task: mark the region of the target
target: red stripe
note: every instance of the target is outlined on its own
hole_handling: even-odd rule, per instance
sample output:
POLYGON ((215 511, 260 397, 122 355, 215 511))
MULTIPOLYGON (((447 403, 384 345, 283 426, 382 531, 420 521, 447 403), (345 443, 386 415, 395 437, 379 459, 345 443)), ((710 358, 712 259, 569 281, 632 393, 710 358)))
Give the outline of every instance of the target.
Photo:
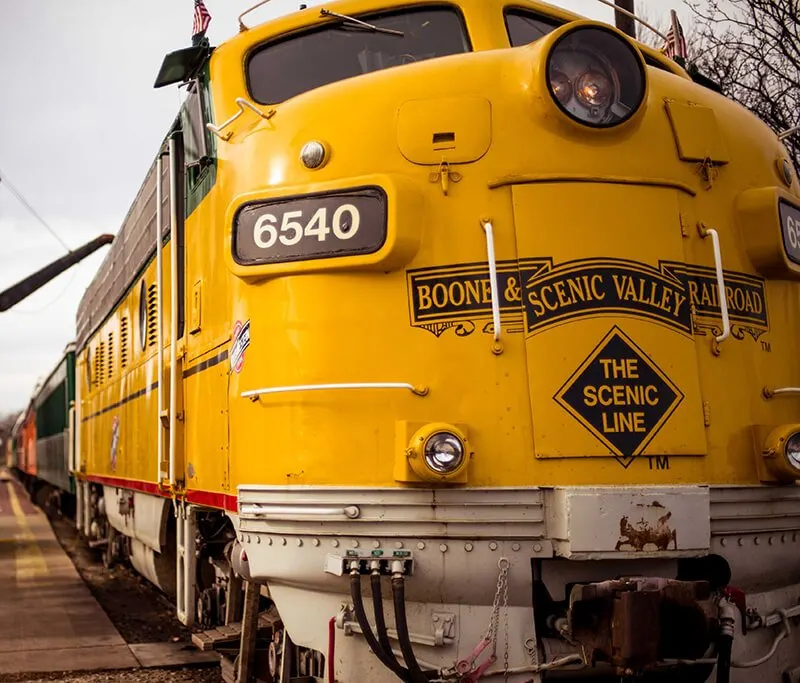
MULTIPOLYGON (((103 476, 91 475, 82 478, 94 483, 133 490, 165 498, 172 498, 170 490, 151 482, 103 476)), ((212 508, 234 512, 238 512, 237 499, 236 495, 190 489, 182 496, 187 502, 212 508)))

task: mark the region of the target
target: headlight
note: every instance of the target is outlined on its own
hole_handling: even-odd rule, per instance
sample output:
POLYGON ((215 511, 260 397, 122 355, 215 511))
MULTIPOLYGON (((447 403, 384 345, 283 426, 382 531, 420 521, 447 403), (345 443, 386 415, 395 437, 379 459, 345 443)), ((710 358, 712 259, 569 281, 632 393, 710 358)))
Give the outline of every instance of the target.
POLYGON ((471 458, 466 433, 460 428, 454 425, 440 422, 427 424, 418 429, 411 438, 405 451, 404 460, 413 473, 412 479, 401 478, 402 481, 425 481, 434 483, 451 484, 466 483, 468 466, 471 458))
POLYGON ((436 473, 445 474, 453 472, 459 468, 464 458, 464 447, 457 435, 447 432, 440 432, 431 436, 424 445, 424 456, 426 465, 436 473))
POLYGON ((631 118, 642 105, 646 91, 646 79, 643 61, 633 45, 612 30, 601 27, 590 26, 577 28, 564 34, 553 46, 548 57, 547 70, 548 85, 554 101, 569 117, 585 125, 596 127, 610 127, 618 125, 631 118))
POLYGON ((795 433, 786 441, 785 452, 786 458, 789 464, 798 472, 798 476, 800 476, 800 433, 795 433))
POLYGON ((780 426, 772 431, 767 438, 763 450, 763 457, 772 475, 782 482, 792 483, 800 479, 800 425, 794 424, 780 426))

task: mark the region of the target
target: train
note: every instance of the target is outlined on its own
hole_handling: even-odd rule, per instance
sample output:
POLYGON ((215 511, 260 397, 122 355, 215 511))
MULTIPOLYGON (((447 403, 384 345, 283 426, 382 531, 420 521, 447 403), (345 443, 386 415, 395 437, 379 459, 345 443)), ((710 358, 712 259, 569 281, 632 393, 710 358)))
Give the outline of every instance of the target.
POLYGON ((166 56, 156 86, 185 85, 185 97, 120 230, 77 310, 75 344, 34 397, 15 431, 20 476, 48 484, 73 502, 79 531, 112 562, 124 559, 174 599, 180 621, 199 630, 240 623, 239 675, 266 681, 408 682, 501 680, 800 681, 800 370, 796 351, 800 330, 800 182, 788 151, 775 132, 696 74, 615 28, 537 0, 337 0, 254 25, 243 12, 238 35, 212 49, 205 41, 166 56))

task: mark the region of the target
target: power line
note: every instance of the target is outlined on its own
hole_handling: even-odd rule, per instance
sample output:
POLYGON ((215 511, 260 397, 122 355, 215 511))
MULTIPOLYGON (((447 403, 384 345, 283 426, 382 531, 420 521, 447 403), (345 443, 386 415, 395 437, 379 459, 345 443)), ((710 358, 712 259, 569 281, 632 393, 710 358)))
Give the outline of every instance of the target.
POLYGON ((0 184, 4 184, 9 191, 51 234, 68 252, 72 251, 65 242, 35 210, 20 192, 14 186, 9 180, 7 176, 0 170, 0 184))

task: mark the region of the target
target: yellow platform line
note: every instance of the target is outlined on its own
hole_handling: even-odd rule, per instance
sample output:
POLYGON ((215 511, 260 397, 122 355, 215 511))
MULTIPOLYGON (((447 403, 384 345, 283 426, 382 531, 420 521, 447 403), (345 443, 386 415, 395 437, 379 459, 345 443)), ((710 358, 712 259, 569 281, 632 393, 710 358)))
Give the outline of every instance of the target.
POLYGON ((12 510, 21 531, 15 536, 18 543, 16 551, 15 575, 18 583, 48 575, 48 570, 44 557, 33 533, 28 523, 27 517, 23 511, 16 493, 14 483, 6 481, 12 510))

